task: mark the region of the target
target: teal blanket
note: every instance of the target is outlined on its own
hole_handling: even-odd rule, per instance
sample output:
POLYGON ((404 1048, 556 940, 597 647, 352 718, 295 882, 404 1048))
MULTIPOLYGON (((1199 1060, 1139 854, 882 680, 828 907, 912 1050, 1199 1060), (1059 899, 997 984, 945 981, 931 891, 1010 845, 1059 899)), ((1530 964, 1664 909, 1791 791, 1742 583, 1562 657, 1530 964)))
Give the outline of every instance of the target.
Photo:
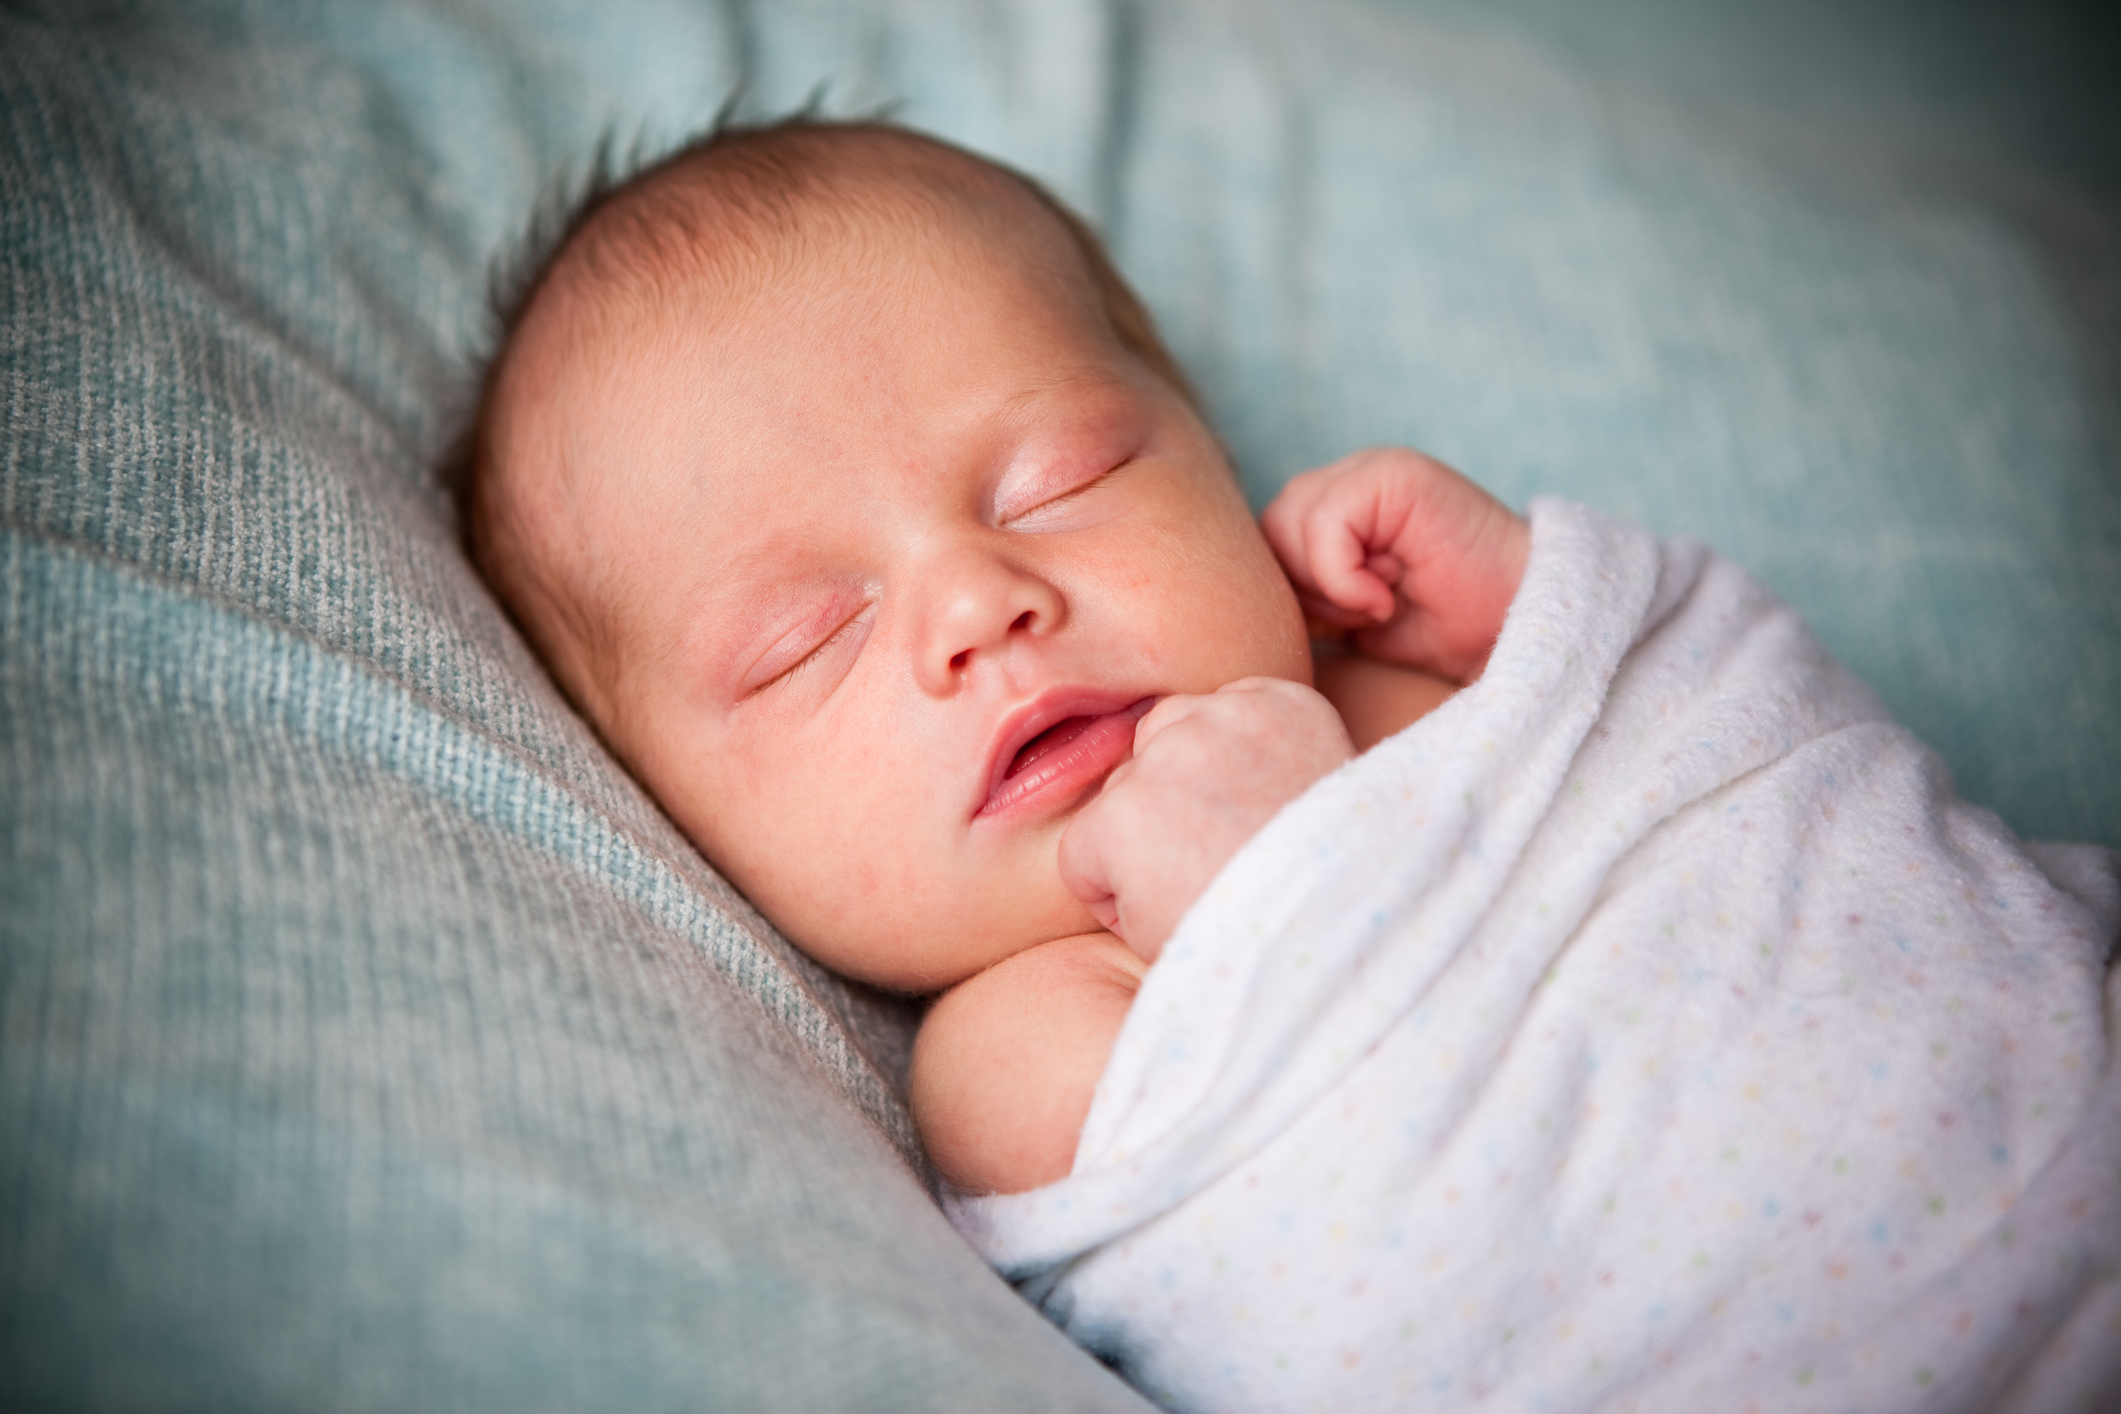
POLYGON ((1546 490, 1719 545, 1800 605, 1832 648, 1952 764, 1963 793, 2024 833, 2121 843, 2121 311, 2116 86, 2077 29, 1908 5, 1608 6, 1596 27, 1562 3, 736 0, 51 3, 0 8, 0 1405, 65 1408, 1141 1408, 1140 1400, 991 1277, 935 1210, 899 1095, 912 1009, 829 977, 786 946, 683 840, 565 707, 462 558, 432 464, 460 408, 491 257, 516 235, 542 186, 610 131, 656 144, 689 130, 739 90, 750 112, 876 106, 1036 172, 1098 221, 1198 379, 1254 494, 1365 441, 1425 446, 1517 503, 1546 490))

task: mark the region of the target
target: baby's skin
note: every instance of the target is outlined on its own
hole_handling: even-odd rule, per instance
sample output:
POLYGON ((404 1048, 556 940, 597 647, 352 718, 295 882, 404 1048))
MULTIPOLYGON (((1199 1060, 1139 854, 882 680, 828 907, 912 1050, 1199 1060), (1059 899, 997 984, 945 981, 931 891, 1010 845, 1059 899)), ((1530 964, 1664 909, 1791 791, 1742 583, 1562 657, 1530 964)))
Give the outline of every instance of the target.
POLYGON ((1016 1192, 1065 1175, 1095 1082, 1141 975, 1218 868, 1283 805, 1358 750, 1407 724, 1482 670, 1529 549, 1524 522, 1452 470, 1408 450, 1371 450, 1295 479, 1257 523, 1222 453, 1132 297, 1056 210, 1016 177, 946 145, 882 127, 798 124, 663 168, 589 214, 537 284, 490 376, 469 464, 468 533, 482 568, 572 701, 676 824, 798 947, 849 976, 909 993, 940 993, 916 1045, 911 1101, 941 1173, 965 1189, 1016 1192), (1305 616, 1347 646, 1314 665, 1305 616))

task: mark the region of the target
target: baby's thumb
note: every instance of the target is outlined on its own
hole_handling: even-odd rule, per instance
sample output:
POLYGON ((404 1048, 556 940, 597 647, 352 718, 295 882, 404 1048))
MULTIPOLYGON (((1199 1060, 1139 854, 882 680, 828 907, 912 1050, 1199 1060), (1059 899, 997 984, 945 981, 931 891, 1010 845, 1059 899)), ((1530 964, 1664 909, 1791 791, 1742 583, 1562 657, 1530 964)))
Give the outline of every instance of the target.
POLYGON ((1086 905, 1103 926, 1116 932, 1117 908, 1116 899, 1100 846, 1094 802, 1071 821, 1060 838, 1057 855, 1058 868, 1063 884, 1073 896, 1086 905))

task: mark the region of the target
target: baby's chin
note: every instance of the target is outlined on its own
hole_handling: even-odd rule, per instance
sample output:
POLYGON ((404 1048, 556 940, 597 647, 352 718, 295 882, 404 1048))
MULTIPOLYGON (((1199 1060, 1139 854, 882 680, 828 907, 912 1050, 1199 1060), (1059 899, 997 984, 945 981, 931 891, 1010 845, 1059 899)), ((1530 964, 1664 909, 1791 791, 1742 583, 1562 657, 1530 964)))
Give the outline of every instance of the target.
POLYGON ((785 936, 812 959, 853 980, 896 993, 918 996, 940 993, 1017 954, 1048 943, 1106 932, 1086 906, 1065 895, 1065 902, 1041 910, 1035 925, 1027 927, 1023 911, 1002 911, 1010 916, 993 919, 984 931, 977 917, 953 921, 947 940, 930 932, 918 937, 875 934, 857 926, 835 932, 828 927, 817 930, 815 940, 776 922, 785 936), (978 942, 964 941, 978 935, 978 942))
POLYGON ((1058 841, 1083 801, 1058 815, 1001 837, 983 854, 953 854, 948 839, 933 848, 939 857, 927 871, 890 867, 888 853, 844 840, 834 868, 777 869, 790 851, 773 851, 761 861, 740 850, 704 850, 722 873, 784 938, 818 963, 847 978, 895 993, 922 995, 943 991, 1022 951, 1058 939, 1103 931, 1094 914, 1063 884, 1058 865, 1058 841))

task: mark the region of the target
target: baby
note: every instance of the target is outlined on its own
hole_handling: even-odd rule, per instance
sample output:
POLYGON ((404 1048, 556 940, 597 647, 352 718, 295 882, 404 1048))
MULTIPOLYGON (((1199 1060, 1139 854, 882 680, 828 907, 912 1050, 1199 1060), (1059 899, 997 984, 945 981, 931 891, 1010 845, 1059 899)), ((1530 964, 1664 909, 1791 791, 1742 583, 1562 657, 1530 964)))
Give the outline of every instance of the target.
POLYGON ((971 1191, 1020 1191, 1065 1175, 1098 1073, 1142 970, 1211 875, 1277 809, 1362 747, 1403 727, 1481 667, 1528 552, 1525 524, 1453 471, 1404 451, 1364 453, 1292 483, 1260 526, 1148 317, 1083 225, 1028 181, 937 142, 884 126, 800 123, 719 136, 593 202, 528 299, 490 376, 464 485, 473 554, 572 699, 675 820, 795 943, 841 972, 891 989, 947 993, 924 1025, 913 1074, 913 1109, 941 1174, 971 1191), (1366 653, 1314 666, 1294 583, 1317 618, 1357 634, 1366 653))
POLYGON ((1755 585, 1719 561, 1547 505, 1528 524, 1451 470, 1408 451, 1372 450, 1295 479, 1256 523, 1182 376, 1088 230, 1031 182, 941 143, 883 125, 803 122, 719 133, 586 202, 512 317, 459 468, 474 558, 574 703, 680 827, 799 947, 853 978, 937 998, 918 1037, 910 1099, 962 1230, 1066 1327, 1164 1400, 1188 1407, 1393 1407, 1497 1397, 1510 1407, 1743 1407, 1742 1388, 1873 1407, 2064 1407, 2107 1370, 2025 1376, 2115 1310, 2105 1017, 2114 869, 2104 855, 2034 860, 1948 793, 1929 758, 1755 585), (1813 1065, 1843 1045, 1901 1086, 1878 1132, 1800 1124, 1857 1104, 1813 1065), (1885 1245, 1844 1297, 1807 1309, 1860 1231, 1885 1245), (1845 1210, 1808 1196, 1835 1164, 1867 1185, 1845 1210), (1742 1138, 1774 1133, 1779 1154, 1733 1188, 1742 1138), (1638 1208, 1602 1187, 1601 1164, 1643 1184, 1638 1208), (1306 618, 1340 643, 1314 661, 1306 618))

